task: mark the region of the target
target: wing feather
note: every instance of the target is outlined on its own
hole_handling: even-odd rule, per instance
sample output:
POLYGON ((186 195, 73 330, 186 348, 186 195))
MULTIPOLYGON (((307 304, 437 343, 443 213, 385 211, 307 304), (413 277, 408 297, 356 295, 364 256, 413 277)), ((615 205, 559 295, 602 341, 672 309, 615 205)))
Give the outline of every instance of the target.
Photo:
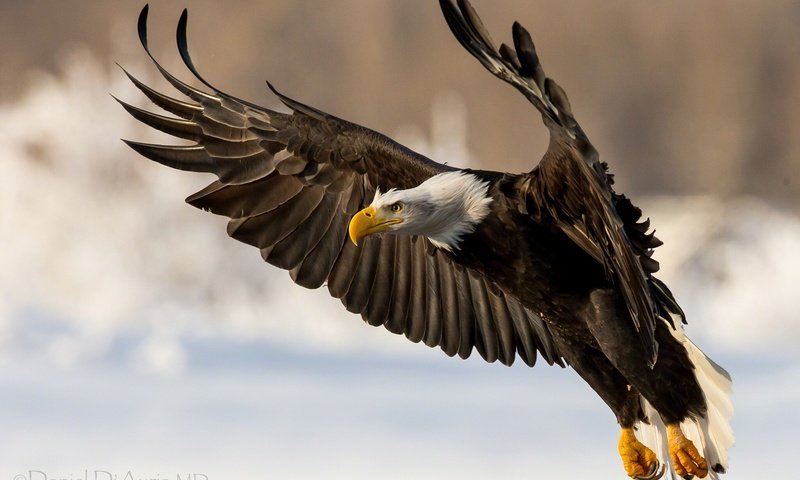
POLYGON ((516 332, 517 352, 525 363, 530 366, 534 365, 536 361, 536 351, 537 349, 531 334, 531 328, 526 314, 521 305, 514 301, 508 301, 507 306, 510 318, 513 323, 516 332))
POLYGON ((408 314, 406 320, 405 336, 411 341, 416 343, 422 340, 426 329, 425 323, 426 299, 428 292, 428 287, 426 261, 426 251, 425 240, 415 236, 412 242, 411 269, 411 284, 409 308, 408 314))
POLYGON ((124 69, 120 67, 129 79, 139 90, 143 92, 148 99, 156 105, 168 112, 185 119, 192 119, 196 114, 202 116, 203 110, 201 106, 173 98, 163 94, 153 89, 141 82, 124 69))
POLYGON ((125 140, 123 141, 139 154, 168 167, 189 171, 211 173, 217 170, 217 162, 209 156, 205 149, 201 145, 181 146, 173 146, 150 144, 125 140))
POLYGON ((440 293, 440 298, 442 310, 442 333, 441 346, 443 351, 449 356, 453 356, 458 353, 461 340, 458 304, 458 299, 459 293, 455 278, 455 268, 453 268, 451 260, 443 254, 439 253, 436 256, 438 264, 440 293))
POLYGON ((458 353, 460 357, 465 359, 469 357, 472 351, 472 346, 477 342, 475 334, 476 326, 475 311, 473 307, 471 290, 467 269, 457 267, 455 270, 455 279, 458 292, 458 310, 459 328, 460 336, 458 353))
POLYGON ((367 237, 360 248, 361 252, 355 274, 346 295, 341 300, 349 312, 356 313, 362 313, 366 307, 375 279, 375 275, 377 267, 378 254, 383 240, 375 237, 367 237))
POLYGON ((493 292, 490 290, 488 294, 498 340, 498 359, 504 364, 510 366, 514 361, 516 350, 513 325, 508 308, 501 292, 493 292))
POLYGON ((112 96, 128 113, 141 122, 165 133, 176 137, 194 141, 198 141, 202 136, 202 128, 196 123, 192 121, 183 119, 177 119, 152 113, 126 103, 117 98, 112 96))
POLYGON ((423 341, 426 345, 433 347, 439 345, 442 340, 442 315, 441 293, 439 281, 439 270, 435 254, 425 254, 426 278, 426 299, 425 330, 423 341))
POLYGON ((486 361, 491 363, 496 361, 499 356, 499 344, 488 293, 484 282, 482 278, 470 271, 469 278, 469 282, 473 303, 472 307, 475 314, 478 335, 476 335, 476 345, 480 354, 486 361))
POLYGON ((256 216, 271 211, 290 200, 302 191, 304 187, 296 177, 275 174, 252 182, 240 185, 230 185, 217 181, 200 191, 188 197, 186 201, 195 207, 232 218, 242 218, 256 216))
POLYGON ((342 240, 343 244, 339 254, 333 266, 328 279, 328 285, 329 293, 335 298, 343 298, 349 290, 358 266, 361 253, 365 249, 356 247, 344 237, 342 240))
MULTIPOLYGON (((347 241, 346 228, 346 218, 342 212, 342 198, 332 216, 330 224, 326 231, 320 238, 318 242, 303 260, 301 264, 290 271, 290 276, 295 283, 307 288, 316 289, 323 285, 329 278, 335 262, 341 251, 343 243, 347 241)), ((343 197, 349 192, 342 192, 343 197)))
POLYGON ((393 287, 393 272, 396 252, 397 237, 393 235, 389 235, 380 239, 380 251, 377 257, 377 267, 366 309, 363 315, 364 320, 371 325, 376 326, 384 325, 386 323, 389 310, 391 304, 393 287))
POLYGON ((411 237, 405 236, 397 238, 394 263, 393 276, 393 294, 387 321, 385 325, 390 332, 397 334, 404 334, 406 327, 406 320, 408 315, 411 289, 412 261, 412 248, 411 237))
POLYGON ((313 186, 302 190, 288 201, 271 211, 254 216, 230 220, 228 227, 228 234, 236 239, 260 248, 271 247, 294 231, 301 223, 307 219, 320 203, 325 193, 323 187, 313 186))
POLYGON ((290 270, 302 262, 330 225, 340 201, 341 193, 333 193, 325 192, 321 201, 314 211, 289 235, 274 245, 267 260, 273 265, 283 269, 290 270))

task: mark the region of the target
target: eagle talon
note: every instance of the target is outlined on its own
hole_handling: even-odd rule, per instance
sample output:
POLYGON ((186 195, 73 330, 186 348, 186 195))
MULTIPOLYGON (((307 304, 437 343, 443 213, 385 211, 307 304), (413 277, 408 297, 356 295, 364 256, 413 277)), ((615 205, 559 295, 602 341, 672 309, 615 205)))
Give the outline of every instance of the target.
POLYGON ((678 424, 667 425, 669 450, 670 458, 676 473, 686 480, 690 480, 695 477, 702 478, 706 477, 708 473, 708 468, 706 460, 702 457, 693 443, 687 438, 683 434, 678 424))
POLYGON ((623 428, 621 432, 620 438, 618 446, 625 470, 629 477, 638 480, 657 480, 663 475, 664 471, 654 452, 638 441, 632 428, 623 428))

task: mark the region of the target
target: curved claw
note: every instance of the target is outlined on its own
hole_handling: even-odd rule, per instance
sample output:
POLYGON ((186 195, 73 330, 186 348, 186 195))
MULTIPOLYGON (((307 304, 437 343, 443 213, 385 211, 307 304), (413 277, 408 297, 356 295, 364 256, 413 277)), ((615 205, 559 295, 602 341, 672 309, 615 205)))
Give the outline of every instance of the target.
POLYGON ((650 470, 647 475, 643 476, 636 477, 636 480, 657 480, 663 477, 663 476, 667 468, 656 459, 651 465, 650 470))

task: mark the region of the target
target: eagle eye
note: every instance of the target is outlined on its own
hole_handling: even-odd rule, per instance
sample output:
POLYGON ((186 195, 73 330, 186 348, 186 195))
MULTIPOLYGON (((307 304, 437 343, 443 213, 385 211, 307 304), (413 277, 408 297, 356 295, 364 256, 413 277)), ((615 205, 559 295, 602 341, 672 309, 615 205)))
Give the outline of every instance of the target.
POLYGON ((402 211, 403 207, 402 203, 398 202, 396 202, 390 206, 391 211, 394 213, 398 213, 402 211))

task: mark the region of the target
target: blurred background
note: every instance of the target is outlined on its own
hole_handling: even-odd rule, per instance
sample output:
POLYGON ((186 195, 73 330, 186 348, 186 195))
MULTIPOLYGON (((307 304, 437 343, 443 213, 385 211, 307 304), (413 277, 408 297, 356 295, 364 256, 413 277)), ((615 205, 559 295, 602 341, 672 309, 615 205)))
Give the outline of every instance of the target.
MULTIPOLYGON (((172 171, 138 157, 119 138, 159 142, 166 138, 134 122, 108 94, 148 106, 114 62, 160 90, 171 91, 147 60, 136 38, 137 1, 3 0, 0 13, 0 321, 0 479, 101 478, 190 478, 406 478, 625 478, 617 455, 615 418, 575 373, 557 368, 489 365, 475 357, 463 362, 362 323, 322 290, 310 291, 294 286, 286 273, 264 264, 256 250, 226 238, 223 219, 187 207, 181 200, 211 179, 172 171)), ((791 0, 690 2, 473 0, 495 40, 509 42, 511 21, 518 20, 532 32, 547 73, 566 89, 578 119, 617 177, 617 186, 645 210, 665 244, 655 253, 666 279, 689 316, 688 334, 734 376, 736 444, 727 480, 786 476, 800 422, 800 324, 796 307, 800 228, 800 3, 791 0)), ((164 65, 188 81, 174 45, 174 28, 183 6, 190 7, 189 40, 197 67, 218 87, 265 106, 278 107, 263 81, 268 79, 288 95, 336 115, 379 130, 443 163, 508 171, 531 170, 545 149, 547 138, 537 113, 519 94, 484 71, 453 39, 434 1, 169 1, 150 5, 150 45, 164 65)))

